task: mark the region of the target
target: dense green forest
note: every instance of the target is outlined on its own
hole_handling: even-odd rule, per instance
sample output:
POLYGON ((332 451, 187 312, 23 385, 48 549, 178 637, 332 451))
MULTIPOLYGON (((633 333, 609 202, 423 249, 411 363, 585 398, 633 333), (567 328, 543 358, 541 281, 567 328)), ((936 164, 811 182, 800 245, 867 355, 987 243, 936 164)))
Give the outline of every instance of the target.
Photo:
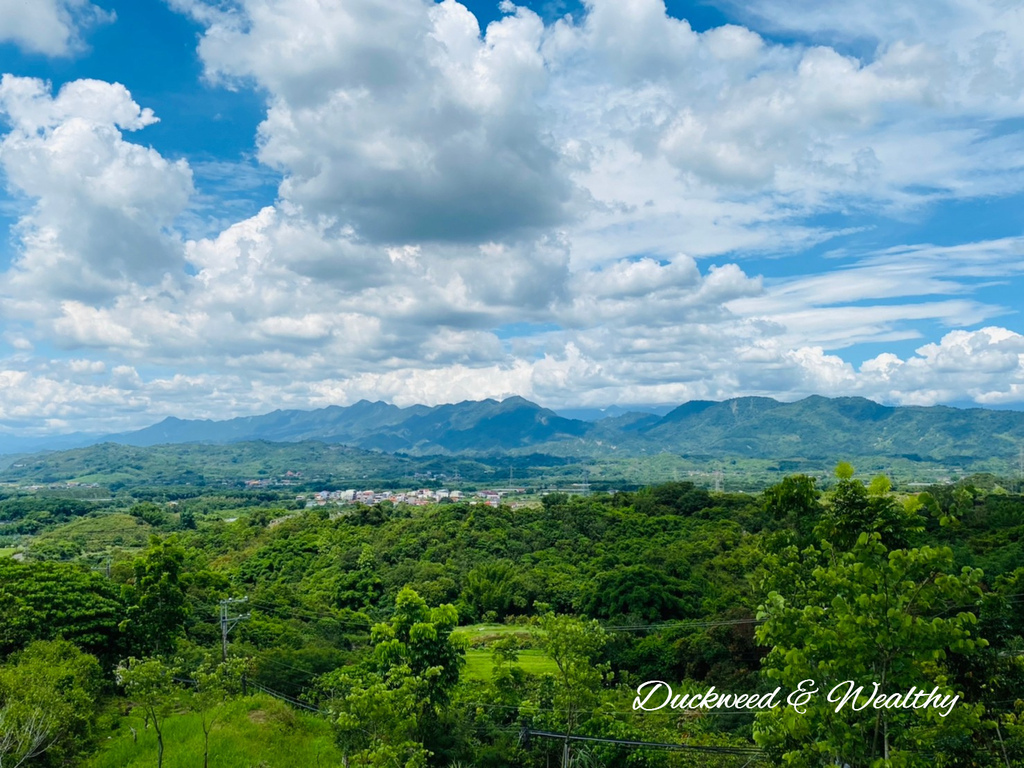
POLYGON ((824 489, 816 478, 791 474, 759 494, 712 492, 686 481, 614 493, 548 494, 532 505, 514 507, 464 503, 299 508, 294 493, 180 486, 19 490, 11 486, 1 500, 0 595, 0 766, 363 766, 367 768, 623 766, 1024 766, 1024 497, 1007 492, 1015 485, 987 475, 897 494, 884 475, 864 483, 841 463, 824 489), (937 709, 836 709, 822 693, 799 713, 788 707, 635 709, 638 685, 665 680, 676 694, 791 692, 809 678, 825 689, 847 680, 901 694, 914 687, 960 698, 945 714, 937 709))

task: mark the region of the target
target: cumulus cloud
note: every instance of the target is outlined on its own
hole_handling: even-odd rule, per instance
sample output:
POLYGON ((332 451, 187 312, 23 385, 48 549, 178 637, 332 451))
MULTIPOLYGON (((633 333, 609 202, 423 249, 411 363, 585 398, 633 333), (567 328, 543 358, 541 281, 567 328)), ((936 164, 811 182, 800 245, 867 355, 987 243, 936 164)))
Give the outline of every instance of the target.
POLYGON ((993 326, 974 331, 951 331, 937 343, 929 343, 917 349, 915 355, 904 361, 893 354, 883 354, 862 364, 860 371, 862 387, 876 396, 901 403, 929 405, 967 398, 984 405, 998 405, 1018 403, 1024 393, 1024 336, 1001 327, 993 326))
POLYGON ((0 0, 0 43, 10 42, 29 52, 55 56, 67 56, 80 50, 84 45, 81 35, 84 30, 95 25, 112 22, 115 18, 113 11, 107 11, 86 0, 0 0))
POLYGON ((348 3, 295 3, 284 0, 243 0, 235 13, 210 16, 212 9, 192 4, 192 13, 211 20, 199 47, 209 79, 231 83, 251 81, 269 92, 267 117, 259 127, 259 158, 285 175, 280 194, 310 214, 337 217, 376 242, 477 241, 517 235, 560 224, 572 215, 574 191, 555 147, 545 131, 537 101, 548 77, 538 47, 545 28, 537 16, 523 9, 493 24, 482 35, 475 17, 457 2, 355 0, 348 3))
POLYGON ((869 24, 837 7, 834 21, 808 6, 804 20, 773 3, 750 3, 750 26, 728 25, 701 32, 667 14, 661 0, 585 0, 583 14, 546 24, 533 12, 504 2, 502 17, 485 28, 456 0, 356 0, 338 4, 298 0, 170 1, 202 25, 199 52, 209 82, 263 93, 267 111, 254 139, 261 172, 281 178, 277 199, 248 218, 198 226, 192 167, 184 160, 169 160, 139 139, 158 118, 120 85, 83 79, 54 90, 43 81, 6 75, 0 83, 0 166, 18 213, 13 264, 0 278, 0 304, 10 356, 0 364, 0 423, 100 425, 113 408, 120 429, 169 415, 216 416, 380 398, 403 404, 518 394, 555 406, 674 401, 742 395, 861 394, 891 402, 1022 402, 1020 337, 985 286, 1022 277, 1022 237, 952 245, 900 245, 789 266, 766 278, 751 257, 797 255, 838 235, 818 214, 901 216, 938 200, 1017 194, 1024 188, 1024 141, 1006 122, 1021 117, 1017 12, 994 1, 971 0, 983 12, 951 31, 966 5, 949 0, 943 36, 928 17, 865 2, 869 24), (846 351, 858 344, 911 341, 918 350, 882 353, 856 367, 846 351), (807 42, 781 44, 772 34, 784 28, 807 42))
POLYGON ((7 275, 11 291, 33 299, 47 297, 102 302, 124 292, 137 281, 153 284, 183 268, 181 240, 169 229, 192 193, 192 174, 185 160, 170 162, 154 150, 125 140, 122 131, 137 131, 157 121, 151 110, 139 108, 123 85, 91 80, 72 81, 52 96, 49 84, 37 79, 4 75, 0 82, 0 113, 12 127, 0 142, 0 167, 12 192, 30 203, 32 210, 20 219, 15 229, 20 247, 14 270, 7 275))

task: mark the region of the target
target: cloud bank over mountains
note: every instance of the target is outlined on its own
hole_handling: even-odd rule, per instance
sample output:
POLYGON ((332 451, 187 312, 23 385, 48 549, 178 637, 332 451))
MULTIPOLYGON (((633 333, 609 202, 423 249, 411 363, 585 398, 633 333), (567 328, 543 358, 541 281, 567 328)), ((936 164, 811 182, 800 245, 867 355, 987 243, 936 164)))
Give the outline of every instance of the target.
MULTIPOLYGON (((120 84, 80 78, 58 86, 10 72, 0 83, 0 168, 8 193, 13 257, 0 277, 4 351, 0 360, 0 424, 27 432, 130 429, 169 415, 217 417, 382 398, 401 405, 520 395, 552 407, 682 401, 760 394, 793 399, 809 394, 857 394, 892 403, 1024 405, 1024 340, 1013 304, 993 299, 990 286, 1022 285, 1024 233, 939 245, 890 241, 856 252, 826 251, 854 217, 900 222, 943 204, 1011 200, 1024 191, 1024 10, 993 0, 906 4, 747 2, 732 9, 743 23, 696 31, 655 0, 587 0, 583 12, 552 21, 505 1, 501 18, 482 29, 473 12, 453 0, 236 0, 228 3, 170 0, 172 7, 202 26, 197 50, 207 88, 256 89, 267 109, 253 139, 256 160, 280 176, 276 198, 255 214, 204 238, 186 234, 197 195, 193 159, 161 155, 145 138, 160 117, 120 84), (767 277, 763 267, 773 257, 789 266, 767 277)), ((82 45, 83 31, 112 14, 81 0, 28 4, 0 0, 0 38, 35 53, 65 57, 82 45)))

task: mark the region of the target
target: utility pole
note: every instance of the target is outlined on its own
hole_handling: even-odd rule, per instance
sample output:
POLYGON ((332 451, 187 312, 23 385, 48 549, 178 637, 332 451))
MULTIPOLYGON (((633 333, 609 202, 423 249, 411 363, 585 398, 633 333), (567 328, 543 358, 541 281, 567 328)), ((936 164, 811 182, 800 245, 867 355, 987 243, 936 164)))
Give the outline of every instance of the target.
POLYGON ((220 601, 220 619, 222 638, 222 648, 223 660, 227 661, 228 633, 239 621, 250 619, 251 613, 240 614, 233 616, 229 616, 230 605, 234 603, 243 603, 247 602, 247 596, 239 599, 234 599, 230 598, 220 601))

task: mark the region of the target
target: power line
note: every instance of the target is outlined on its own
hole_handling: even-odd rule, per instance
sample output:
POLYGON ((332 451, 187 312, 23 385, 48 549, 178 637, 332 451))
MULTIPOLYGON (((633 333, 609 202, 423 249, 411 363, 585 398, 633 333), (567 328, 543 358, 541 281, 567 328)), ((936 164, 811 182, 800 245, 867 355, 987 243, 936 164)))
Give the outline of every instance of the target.
POLYGON ((220 620, 222 640, 222 650, 223 660, 227 661, 228 635, 231 629, 241 621, 247 620, 251 617, 250 613, 229 616, 230 605, 236 603, 244 603, 248 600, 247 596, 239 599, 230 598, 220 601, 220 620))
POLYGON ((300 700, 266 687, 254 682, 248 681, 254 688, 266 694, 302 709, 326 716, 330 716, 330 712, 318 709, 318 708, 300 700))
POLYGON ((266 658, 260 658, 257 663, 262 664, 266 663, 281 668, 286 668, 300 673, 308 677, 313 678, 321 676, 322 673, 311 672, 289 664, 266 658))
POLYGON ((308 609, 297 609, 254 602, 250 602, 251 606, 268 613, 284 614, 296 619, 309 620, 320 618, 331 620, 340 624, 360 628, 368 629, 378 622, 368 617, 364 620, 356 617, 340 617, 327 613, 318 612, 308 609))
MULTIPOLYGON (((590 710, 576 711, 576 714, 585 715, 602 715, 615 717, 628 716, 636 716, 645 719, 653 715, 676 717, 688 717, 718 714, 728 715, 739 714, 755 714, 762 710, 719 709, 699 710, 693 709, 689 710, 663 711, 646 711, 638 716, 631 710, 590 710)), ((524 711, 528 714, 534 712, 541 712, 559 714, 566 713, 573 710, 546 707, 517 705, 504 705, 481 702, 461 702, 467 706, 524 711)))
POLYGON ((589 742, 637 748, 648 748, 677 751, 687 751, 757 757, 764 757, 764 752, 758 748, 664 743, 574 735, 523 728, 521 732, 521 738, 525 746, 529 745, 530 738, 534 737, 558 740, 566 743, 573 742, 589 742))

